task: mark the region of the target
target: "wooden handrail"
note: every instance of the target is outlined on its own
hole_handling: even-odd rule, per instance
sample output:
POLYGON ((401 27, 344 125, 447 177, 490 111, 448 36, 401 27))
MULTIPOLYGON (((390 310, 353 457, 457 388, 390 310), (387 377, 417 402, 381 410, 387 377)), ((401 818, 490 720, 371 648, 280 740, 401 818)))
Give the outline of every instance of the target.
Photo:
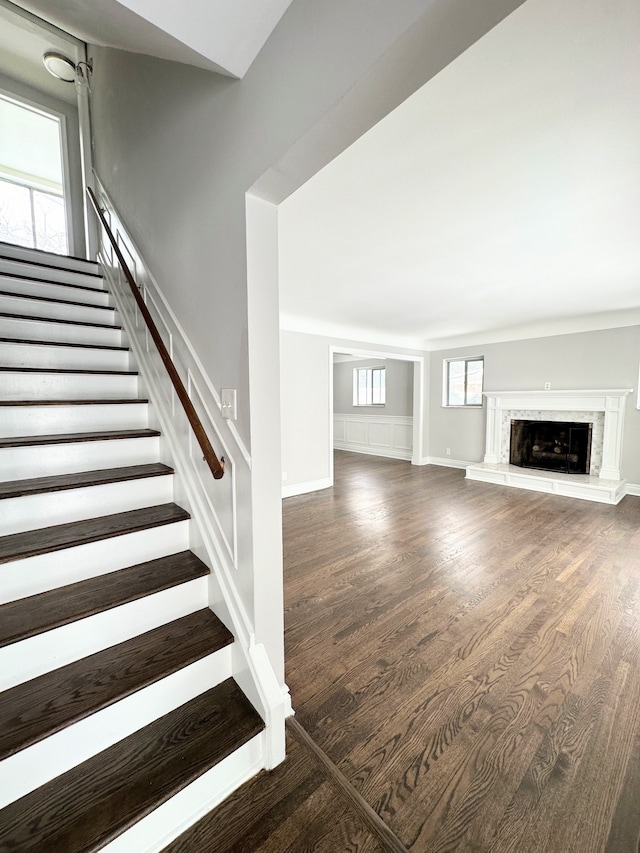
POLYGON ((92 189, 87 186, 87 193, 113 247, 139 309, 145 321, 194 433, 203 453, 204 459, 207 463, 215 479, 221 479, 224 473, 225 463, 224 457, 218 459, 183 383, 145 303, 123 255, 92 189))

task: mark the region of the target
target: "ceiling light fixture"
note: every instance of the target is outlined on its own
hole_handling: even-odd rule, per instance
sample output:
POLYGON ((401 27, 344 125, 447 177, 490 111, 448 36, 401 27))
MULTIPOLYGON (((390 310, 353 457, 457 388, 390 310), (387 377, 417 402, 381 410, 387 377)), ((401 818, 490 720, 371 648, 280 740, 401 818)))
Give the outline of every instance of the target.
POLYGON ((60 80, 67 82, 75 82, 76 78, 76 65, 72 60, 60 53, 49 51, 43 55, 43 62, 45 67, 50 74, 60 80))

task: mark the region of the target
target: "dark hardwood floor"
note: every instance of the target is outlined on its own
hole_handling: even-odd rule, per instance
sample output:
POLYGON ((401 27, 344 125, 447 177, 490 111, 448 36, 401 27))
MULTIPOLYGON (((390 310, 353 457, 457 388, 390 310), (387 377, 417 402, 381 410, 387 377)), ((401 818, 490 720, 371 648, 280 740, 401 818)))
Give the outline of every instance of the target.
MULTIPOLYGON (((283 767, 250 783, 257 823, 225 846, 225 820, 216 818, 217 843, 200 828, 199 842, 175 851, 357 851, 407 849, 415 853, 462 851, 506 853, 638 853, 640 830, 640 498, 628 497, 613 507, 464 480, 464 472, 337 452, 334 489, 284 500, 284 521, 287 677, 298 722, 401 842, 393 848, 363 822, 355 800, 344 796, 297 741, 283 767)), ((250 811, 252 799, 242 791, 224 808, 250 811)))

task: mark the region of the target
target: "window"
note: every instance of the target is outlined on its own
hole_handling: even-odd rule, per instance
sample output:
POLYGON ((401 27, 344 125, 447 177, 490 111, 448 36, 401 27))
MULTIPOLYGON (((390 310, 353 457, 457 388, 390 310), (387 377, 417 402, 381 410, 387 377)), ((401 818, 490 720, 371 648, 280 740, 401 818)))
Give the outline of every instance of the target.
POLYGON ((0 240, 15 244, 57 253, 67 254, 67 239, 64 200, 61 195, 36 189, 31 186, 0 178, 0 240))
POLYGON ((0 220, 0 240, 28 247, 64 254, 68 251, 66 212, 64 194, 63 153, 62 145, 63 133, 62 119, 31 105, 0 95, 0 220))
POLYGON ((359 406, 385 405, 385 367, 378 367, 376 368, 355 368, 353 371, 353 406, 359 406))
POLYGON ((444 383, 443 406, 482 406, 483 372, 483 357, 474 357, 470 358, 444 360, 444 383))

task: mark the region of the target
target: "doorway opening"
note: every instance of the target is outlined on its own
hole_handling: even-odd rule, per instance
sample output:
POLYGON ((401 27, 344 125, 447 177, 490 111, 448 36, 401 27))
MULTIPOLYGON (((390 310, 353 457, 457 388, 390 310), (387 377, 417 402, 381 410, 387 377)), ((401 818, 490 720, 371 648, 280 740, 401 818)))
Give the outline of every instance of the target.
MULTIPOLYGON (((410 460, 412 464, 423 465, 424 385, 424 358, 389 351, 375 352, 338 346, 329 346, 329 452, 330 484, 334 482, 333 462, 335 449, 347 449, 363 453, 410 460), (339 371, 347 369, 346 387, 350 385, 352 371, 363 365, 374 365, 373 369, 391 369, 395 363, 399 374, 392 377, 397 392, 398 384, 404 388, 404 392, 388 399, 401 407, 397 411, 393 409, 394 414, 381 414, 382 408, 376 409, 374 402, 370 408, 371 417, 355 416, 357 402, 355 398, 351 401, 355 407, 348 412, 338 410, 350 408, 340 404, 339 371)), ((388 383, 385 378, 385 389, 388 394, 388 383)))

